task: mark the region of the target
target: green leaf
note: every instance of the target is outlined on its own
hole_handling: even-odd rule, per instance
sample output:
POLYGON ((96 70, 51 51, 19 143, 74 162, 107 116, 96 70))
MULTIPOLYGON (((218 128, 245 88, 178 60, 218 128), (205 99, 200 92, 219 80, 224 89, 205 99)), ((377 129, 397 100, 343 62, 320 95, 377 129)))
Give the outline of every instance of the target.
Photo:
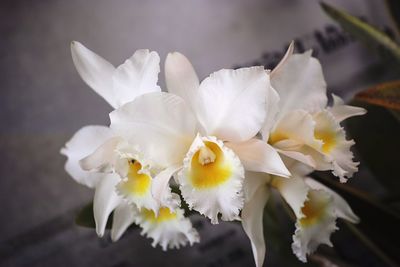
POLYGON ((400 111, 400 81, 393 81, 377 85, 369 89, 363 91, 355 95, 355 99, 361 101, 371 104, 380 106, 398 111, 400 111))
POLYGON ((345 11, 337 9, 327 4, 322 2, 321 5, 322 9, 333 19, 341 25, 344 30, 348 32, 356 38, 363 42, 368 46, 381 52, 385 55, 387 54, 398 62, 400 62, 400 47, 388 36, 383 32, 363 21, 356 17, 351 15, 345 11))

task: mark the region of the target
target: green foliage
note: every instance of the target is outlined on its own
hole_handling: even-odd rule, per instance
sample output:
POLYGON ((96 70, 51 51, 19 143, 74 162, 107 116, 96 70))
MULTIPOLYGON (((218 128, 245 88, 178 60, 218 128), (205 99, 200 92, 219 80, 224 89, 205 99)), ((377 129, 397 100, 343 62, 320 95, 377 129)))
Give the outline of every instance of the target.
POLYGON ((341 25, 344 30, 348 32, 352 35, 359 40, 363 42, 369 47, 375 49, 380 53, 393 59, 400 63, 400 47, 388 36, 383 32, 363 21, 356 17, 351 15, 345 11, 337 9, 325 3, 321 3, 322 9, 333 19, 341 25))

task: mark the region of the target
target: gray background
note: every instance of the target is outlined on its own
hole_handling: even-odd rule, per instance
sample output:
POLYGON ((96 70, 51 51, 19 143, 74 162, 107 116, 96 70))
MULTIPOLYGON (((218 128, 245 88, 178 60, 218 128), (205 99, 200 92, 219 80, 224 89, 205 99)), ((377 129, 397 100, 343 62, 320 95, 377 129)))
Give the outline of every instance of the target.
MULTIPOLYGON (((366 71, 377 62, 375 56, 354 41, 345 40, 332 51, 324 51, 315 39, 316 30, 329 35, 326 27, 334 24, 320 9, 317 1, 282 0, 278 1, 257 0, 151 1, 79 1, 45 0, 41 1, 1 1, 0 6, 0 200, 1 209, 0 232, 0 266, 86 266, 90 264, 97 266, 187 266, 233 266, 233 260, 240 266, 251 263, 250 245, 238 225, 226 224, 211 228, 205 220, 195 219, 200 228, 205 248, 200 245, 180 251, 164 253, 159 249, 151 249, 149 241, 139 236, 138 230, 133 230, 117 244, 111 244, 106 240, 98 240, 94 231, 73 226, 73 217, 77 209, 92 199, 92 192, 74 182, 63 170, 64 159, 58 152, 75 131, 87 124, 107 124, 110 107, 81 81, 72 64, 69 47, 71 40, 78 40, 117 66, 141 47, 159 51, 162 61, 168 51, 179 51, 190 57, 201 78, 220 68, 256 64, 273 64, 270 56, 282 52, 291 39, 299 40, 308 49, 313 47, 322 61, 330 89, 348 98, 356 91, 375 81, 384 80, 384 74, 365 75, 366 71)), ((328 1, 345 8, 355 14, 363 16, 380 27, 392 27, 381 1, 344 1, 328 1)), ((164 85, 162 72, 159 84, 164 85)), ((266 260, 273 262, 273 255, 266 260)))

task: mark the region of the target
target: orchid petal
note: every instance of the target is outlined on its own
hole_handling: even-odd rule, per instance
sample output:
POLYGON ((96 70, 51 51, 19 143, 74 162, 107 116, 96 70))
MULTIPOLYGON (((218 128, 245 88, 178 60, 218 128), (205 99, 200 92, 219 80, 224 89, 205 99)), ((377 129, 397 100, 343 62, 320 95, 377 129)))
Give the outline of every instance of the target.
POLYGON ((294 176, 289 179, 282 178, 278 177, 274 177, 272 183, 273 186, 278 189, 278 190, 284 199, 287 203, 292 209, 298 219, 305 217, 302 210, 304 203, 307 199, 309 188, 306 184, 301 177, 294 176))
POLYGON ((359 217, 354 213, 350 206, 345 199, 344 199, 338 194, 329 188, 315 180, 310 178, 306 178, 305 181, 309 187, 310 186, 312 189, 319 190, 323 190, 329 193, 333 198, 333 206, 335 207, 335 211, 338 217, 341 218, 345 219, 350 222, 355 223, 359 223, 360 221, 359 217))
POLYGON ((195 106, 195 101, 197 101, 197 96, 199 88, 200 83, 196 73, 192 65, 188 59, 183 55, 177 52, 169 53, 166 59, 165 66, 165 74, 167 87, 169 92, 173 94, 177 95, 183 98, 193 110, 195 106))
POLYGON ((303 110, 296 110, 288 113, 283 116, 278 122, 273 131, 269 137, 269 143, 281 149, 283 148, 279 144, 280 141, 285 140, 289 140, 296 141, 300 145, 304 144, 317 149, 321 148, 322 142, 316 139, 314 135, 315 123, 313 117, 307 112, 303 110))
POLYGON ((61 154, 67 156, 67 161, 65 165, 65 169, 72 178, 79 183, 87 186, 91 188, 95 187, 95 186, 102 175, 100 174, 88 172, 83 170, 79 164, 79 161, 90 154, 99 146, 105 141, 113 136, 112 131, 108 127, 102 126, 85 126, 75 133, 71 139, 66 143, 64 148, 61 149, 61 154))
POLYGON ((185 104, 182 98, 168 93, 150 93, 138 97, 133 101, 110 113, 111 125, 110 127, 115 130, 118 135, 123 137, 129 142, 137 144, 141 152, 147 157, 149 157, 162 166, 168 166, 181 163, 195 135, 196 127, 196 122, 191 112, 185 104))
POLYGON ((281 116, 292 110, 301 109, 305 109, 309 111, 314 111, 325 107, 327 103, 326 88, 326 83, 323 75, 322 68, 318 60, 311 56, 311 51, 301 54, 295 54, 289 57, 285 62, 273 76, 271 76, 271 83, 273 87, 278 93, 281 99, 280 106, 281 110, 280 111, 281 116))
POLYGON ((287 139, 278 142, 274 144, 274 148, 279 152, 282 158, 287 157, 303 163, 308 166, 320 171, 327 170, 332 170, 332 160, 321 152, 309 146, 298 142, 298 141, 287 139))
POLYGON ((100 238, 103 236, 109 216, 114 209, 121 203, 121 199, 116 192, 115 187, 120 180, 120 177, 116 174, 106 174, 99 182, 96 187, 93 204, 93 212, 96 225, 96 232, 100 238))
POLYGON ((200 84, 199 93, 199 98, 195 109, 200 123, 205 130, 206 135, 215 136, 224 141, 244 141, 254 137, 261 128, 265 119, 265 110, 267 91, 270 85, 268 76, 265 72, 263 67, 254 67, 234 70, 223 69, 212 74, 200 84))
POLYGON ((244 205, 241 216, 242 220, 242 225, 245 232, 250 239, 254 258, 257 267, 262 267, 265 257, 266 250, 264 237, 263 224, 263 216, 264 208, 266 204, 269 197, 269 192, 267 187, 261 186, 256 192, 251 200, 244 205))
POLYGON ((279 73, 284 65, 285 65, 288 59, 293 55, 294 49, 294 41, 291 41, 285 54, 281 60, 275 67, 271 72, 270 74, 271 78, 277 73, 279 73))
POLYGON ((276 175, 285 177, 289 177, 290 173, 281 159, 279 155, 275 149, 271 146, 265 142, 257 139, 250 139, 249 141, 238 143, 231 143, 227 142, 226 146, 232 149, 239 157, 246 170, 250 171, 259 172, 263 172, 276 175))
POLYGON ((160 71, 160 65, 159 67, 160 60, 159 56, 156 52, 145 49, 141 50, 137 50, 132 57, 128 59, 116 69, 112 78, 113 82, 115 97, 118 107, 133 100, 138 96, 146 93, 155 92, 161 92, 161 88, 157 85, 158 75, 160 71))
POLYGON ((146 210, 145 209, 137 212, 135 216, 135 223, 141 226, 143 230, 142 230, 141 234, 153 239, 152 246, 155 247, 158 243, 164 251, 168 249, 179 248, 189 243, 190 245, 199 242, 199 236, 197 231, 193 227, 191 222, 188 218, 184 217, 184 213, 182 209, 177 209, 172 211, 165 207, 161 207, 157 214, 152 211, 146 210))
POLYGON ((131 204, 125 203, 120 203, 122 204, 118 205, 114 211, 111 232, 111 240, 114 242, 118 241, 122 235, 135 220, 134 216, 135 214, 133 210, 134 209, 131 204))
POLYGON ((358 169, 358 162, 353 161, 354 156, 350 149, 354 142, 353 140, 346 140, 345 132, 329 111, 325 109, 313 115, 313 117, 316 123, 315 130, 315 136, 319 138, 324 143, 320 151, 326 156, 326 160, 331 164, 331 169, 334 175, 339 177, 342 183, 346 182, 358 169))
POLYGON ((169 182, 173 174, 179 171, 183 167, 180 165, 173 165, 160 172, 152 181, 152 186, 151 191, 154 198, 160 206, 168 207, 171 211, 178 207, 180 203, 179 199, 174 199, 171 194, 171 190, 169 186, 169 182))
POLYGON ((107 101, 112 107, 116 108, 118 105, 114 94, 113 87, 112 76, 115 69, 113 65, 78 42, 74 40, 71 44, 71 48, 72 58, 75 66, 82 79, 84 80, 86 84, 107 101))
POLYGON ((183 168, 178 174, 178 181, 182 195, 189 207, 210 218, 212 224, 218 224, 218 215, 221 214, 222 220, 227 221, 236 220, 243 205, 244 198, 243 191, 244 169, 237 155, 222 142, 213 137, 206 137, 202 138, 198 136, 194 141, 184 160, 183 168))
MULTIPOLYGON (((135 205, 139 209, 145 208, 151 210, 156 211, 158 210, 158 206, 156 201, 153 197, 151 193, 151 188, 153 179, 149 170, 146 166, 137 156, 128 160, 126 158, 125 161, 127 161, 126 168, 126 172, 116 187, 117 193, 125 200, 129 203, 135 205)), ((119 171, 118 173, 123 173, 119 171)))
POLYGON ((245 179, 243 185, 243 190, 245 199, 245 203, 251 200, 258 189, 262 186, 267 186, 268 184, 271 180, 273 176, 270 175, 265 173, 258 172, 254 172, 246 171, 245 174, 245 179))
POLYGON ((358 116, 366 114, 367 111, 363 108, 354 106, 346 105, 344 104, 343 100, 339 97, 333 94, 332 93, 333 101, 333 106, 329 108, 329 110, 335 118, 337 122, 341 123, 340 122, 346 119, 354 116, 358 116))
POLYGON ((264 140, 268 140, 269 139, 269 135, 273 128, 276 122, 276 119, 278 115, 279 111, 279 104, 280 98, 278 92, 270 86, 269 90, 268 91, 266 107, 266 116, 264 124, 261 130, 261 135, 264 140))
POLYGON ((307 256, 315 251, 320 244, 325 244, 329 246, 332 246, 330 239, 331 234, 337 229, 336 224, 336 216, 331 195, 322 190, 309 190, 307 197, 308 198, 304 205, 303 209, 305 217, 297 220, 295 233, 293 237, 292 249, 295 255, 303 262, 307 262, 307 256))
POLYGON ((285 156, 300 162, 304 164, 313 168, 316 168, 316 163, 313 157, 310 155, 303 154, 302 152, 298 151, 292 151, 288 150, 278 149, 277 151, 281 154, 285 156))
POLYGON ((113 163, 115 160, 115 149, 120 142, 121 142, 121 138, 117 137, 112 137, 105 142, 100 146, 91 154, 80 160, 80 164, 83 170, 100 170, 104 168, 104 167, 108 167, 108 165, 113 163))

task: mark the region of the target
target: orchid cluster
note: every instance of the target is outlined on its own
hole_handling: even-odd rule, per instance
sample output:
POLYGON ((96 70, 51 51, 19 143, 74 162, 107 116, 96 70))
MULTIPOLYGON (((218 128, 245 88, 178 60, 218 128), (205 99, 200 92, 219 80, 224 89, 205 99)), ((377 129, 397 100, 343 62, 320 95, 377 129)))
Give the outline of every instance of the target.
POLYGON ((334 192, 307 175, 316 170, 331 171, 342 182, 346 182, 357 170, 350 147, 355 143, 348 139, 340 123, 348 117, 365 114, 365 109, 346 105, 338 96, 333 95, 333 104, 328 104, 326 85, 319 61, 308 52, 294 55, 292 43, 279 65, 271 71, 261 66, 236 69, 223 69, 213 73, 201 82, 188 59, 178 52, 168 54, 165 63, 165 76, 168 92, 163 92, 157 83, 160 70, 158 53, 147 50, 138 50, 118 68, 77 42, 71 44, 73 62, 82 79, 115 109, 110 113, 110 126, 85 126, 77 132, 60 152, 68 157, 65 169, 76 181, 95 190, 93 208, 97 234, 103 237, 108 219, 113 211, 111 238, 116 242, 131 224, 140 225, 143 234, 154 240, 152 246, 159 245, 165 250, 199 242, 199 236, 181 207, 183 201, 193 210, 209 218, 212 224, 222 221, 240 221, 251 242, 256 266, 262 266, 265 256, 265 245, 262 220, 264 208, 272 190, 278 191, 296 215, 295 230, 292 247, 294 253, 302 262, 321 244, 331 245, 330 234, 337 229, 336 221, 339 217, 354 223, 359 220, 344 199, 334 192), (180 188, 180 196, 172 191, 173 186, 180 188))

